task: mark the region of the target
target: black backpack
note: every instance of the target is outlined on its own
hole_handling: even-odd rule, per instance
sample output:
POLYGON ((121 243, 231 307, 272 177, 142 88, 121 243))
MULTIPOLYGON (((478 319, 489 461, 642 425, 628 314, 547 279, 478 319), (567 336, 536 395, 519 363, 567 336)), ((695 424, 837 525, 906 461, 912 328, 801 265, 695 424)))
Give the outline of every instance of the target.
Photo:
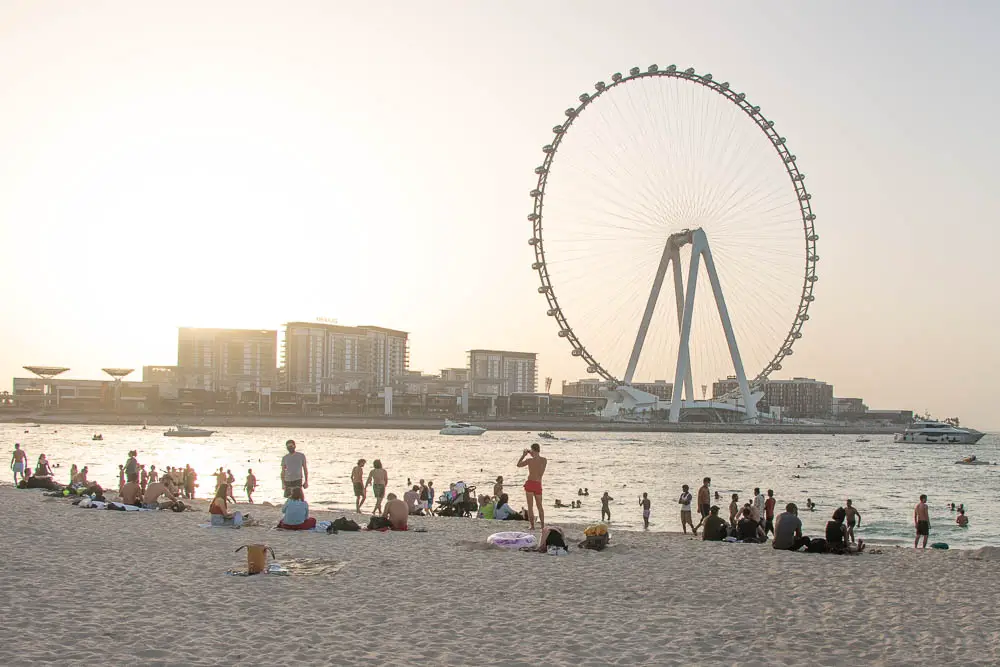
POLYGON ((352 520, 345 517, 340 517, 332 522, 331 527, 332 528, 337 531, 360 531, 361 529, 359 524, 352 520))

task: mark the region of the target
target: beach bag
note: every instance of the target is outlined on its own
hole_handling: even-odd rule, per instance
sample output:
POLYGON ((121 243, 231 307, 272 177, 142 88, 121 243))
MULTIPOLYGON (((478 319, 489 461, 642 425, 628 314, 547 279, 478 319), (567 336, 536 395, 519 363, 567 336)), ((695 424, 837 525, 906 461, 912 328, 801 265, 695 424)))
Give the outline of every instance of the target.
POLYGON ((374 516, 369 519, 368 530, 380 530, 393 527, 391 521, 382 517, 374 516))
POLYGON ((609 537, 606 533, 601 535, 588 535, 580 546, 583 548, 588 549, 601 551, 607 547, 609 542, 609 537))
POLYGON ((596 524, 587 527, 584 531, 585 536, 589 537, 592 536, 607 535, 608 533, 607 526, 604 524, 596 524))
POLYGON ((545 548, 560 548, 565 550, 567 546, 565 542, 563 534, 557 529, 553 528, 548 530, 545 540, 545 548))
POLYGON ((184 512, 186 509, 186 505, 183 503, 178 501, 178 502, 174 504, 170 509, 174 512, 184 512))
POLYGON ((338 531, 360 531, 360 525, 354 521, 345 517, 340 517, 332 522, 331 526, 338 531))

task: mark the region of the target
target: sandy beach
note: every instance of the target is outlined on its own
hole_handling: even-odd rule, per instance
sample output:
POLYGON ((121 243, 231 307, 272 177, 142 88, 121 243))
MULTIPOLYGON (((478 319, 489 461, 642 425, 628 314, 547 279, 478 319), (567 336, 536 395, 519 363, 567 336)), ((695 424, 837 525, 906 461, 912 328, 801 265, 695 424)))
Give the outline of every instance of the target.
MULTIPOLYGON (((3 487, 0 492, 4 528, 0 620, 7 637, 0 649, 1 664, 222 665, 289 664, 424 665, 640 665, 831 665, 996 664, 1000 635, 1000 604, 991 589, 1000 571, 997 560, 972 558, 975 552, 917 552, 899 547, 854 557, 776 552, 768 545, 708 543, 671 533, 612 532, 612 547, 602 553, 573 549, 563 557, 486 549, 485 537, 511 524, 469 519, 415 518, 410 525, 428 532, 323 534, 277 531, 278 508, 238 505, 264 521, 264 527, 206 528, 205 500, 197 503, 198 511, 130 513, 83 509, 40 493, 3 487), (279 562, 297 564, 291 576, 228 577, 227 570, 246 568, 245 555, 233 551, 246 542, 271 544, 279 562)), ((581 526, 563 526, 574 540, 582 537, 581 526)), ((316 511, 320 520, 340 515, 316 511)))

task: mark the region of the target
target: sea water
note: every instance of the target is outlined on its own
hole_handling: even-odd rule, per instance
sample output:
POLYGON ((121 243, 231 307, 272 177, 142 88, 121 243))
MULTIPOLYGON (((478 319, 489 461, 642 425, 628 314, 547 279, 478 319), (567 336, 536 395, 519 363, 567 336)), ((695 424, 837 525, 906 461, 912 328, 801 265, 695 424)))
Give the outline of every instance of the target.
POLYGON ((353 509, 354 501, 349 474, 359 458, 367 459, 366 475, 377 458, 389 472, 389 491, 401 495, 409 481, 432 480, 438 495, 459 479, 491 495, 496 476, 503 475, 511 506, 518 510, 526 504, 521 486, 527 470, 514 465, 524 449, 538 441, 548 461, 543 493, 547 522, 586 523, 600 521, 600 495, 607 490, 612 497, 612 528, 642 530, 640 495, 646 491, 652 502, 651 530, 680 531, 678 497, 685 482, 695 495, 703 477, 712 477, 713 502, 727 518, 731 493, 739 493, 740 503, 751 500, 753 488, 774 489, 779 511, 790 501, 798 505, 806 534, 822 536, 829 516, 850 497, 863 517, 856 536, 879 543, 910 543, 913 537, 913 508, 922 492, 928 495, 931 515, 931 542, 945 542, 958 549, 1000 544, 1000 465, 955 465, 957 460, 974 453, 981 461, 1000 461, 1000 435, 988 434, 976 445, 895 444, 889 435, 870 436, 870 443, 856 443, 856 436, 733 434, 556 432, 557 440, 539 439, 535 433, 491 431, 481 436, 443 436, 434 431, 279 428, 224 428, 208 438, 164 438, 161 427, 50 425, 29 428, 18 424, 1 424, 0 437, 10 450, 20 441, 32 466, 43 452, 56 467, 56 481, 67 482, 71 465, 88 466, 90 479, 116 489, 119 464, 125 464, 128 450, 137 449, 140 463, 158 467, 193 465, 199 476, 198 497, 210 497, 215 485, 210 473, 222 466, 233 471, 236 499, 246 499, 242 489, 248 469, 254 469, 258 484, 254 502, 281 501, 280 462, 286 439, 294 439, 308 460, 310 483, 306 499, 316 508, 353 509), (958 528, 950 504, 964 503, 971 526, 958 528), (554 508, 555 500, 583 500, 580 509, 554 508), (817 504, 814 512, 806 510, 807 497, 817 504), (102 433, 103 441, 92 441, 93 433, 102 433), (589 489, 589 496, 577 496, 581 488, 589 489))

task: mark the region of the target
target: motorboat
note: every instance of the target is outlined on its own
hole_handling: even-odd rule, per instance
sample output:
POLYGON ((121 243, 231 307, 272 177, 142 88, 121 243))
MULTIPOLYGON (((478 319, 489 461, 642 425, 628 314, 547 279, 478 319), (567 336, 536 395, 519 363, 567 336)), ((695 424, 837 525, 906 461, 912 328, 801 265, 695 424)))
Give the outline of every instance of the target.
POLYGON ((971 455, 966 457, 961 460, 955 462, 956 464, 967 465, 995 465, 994 463, 986 461, 979 460, 975 455, 971 455))
POLYGON ((169 429, 163 433, 164 436, 171 437, 207 437, 216 432, 211 430, 189 427, 191 426, 179 425, 169 429))
POLYGON ((872 441, 868 438, 862 435, 857 438, 855 442, 860 443, 868 443, 872 441))
POLYGON ((551 431, 545 431, 537 433, 537 437, 541 438, 553 440, 559 440, 551 431))
POLYGON ((985 434, 972 429, 961 428, 948 423, 929 421, 918 421, 908 426, 903 433, 894 434, 894 443, 939 444, 976 444, 985 434))
POLYGON ((103 441, 103 435, 101 434, 95 434, 91 437, 93 441, 103 441))
POLYGON ((488 429, 468 423, 456 422, 449 420, 445 420, 444 427, 438 432, 442 435, 472 435, 479 436, 486 432, 488 429))

